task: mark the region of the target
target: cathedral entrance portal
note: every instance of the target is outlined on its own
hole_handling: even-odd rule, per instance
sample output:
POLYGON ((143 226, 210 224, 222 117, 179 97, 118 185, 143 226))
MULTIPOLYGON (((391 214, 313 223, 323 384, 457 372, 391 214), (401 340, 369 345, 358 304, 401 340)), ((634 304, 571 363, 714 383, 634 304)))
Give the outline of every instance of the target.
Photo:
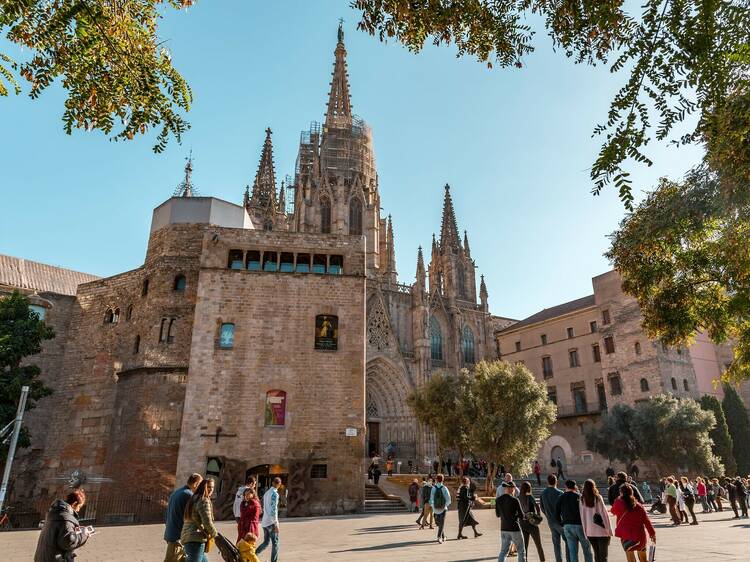
POLYGON ((371 421, 367 420, 367 439, 368 447, 367 445, 368 457, 372 457, 378 454, 380 450, 379 448, 380 438, 380 422, 376 421, 371 421))

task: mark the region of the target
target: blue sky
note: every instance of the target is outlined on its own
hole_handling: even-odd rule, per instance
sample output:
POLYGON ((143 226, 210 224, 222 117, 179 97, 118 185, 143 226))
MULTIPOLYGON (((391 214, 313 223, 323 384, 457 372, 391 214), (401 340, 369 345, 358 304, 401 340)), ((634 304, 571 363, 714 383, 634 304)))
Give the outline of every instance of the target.
MULTIPOLYGON (((338 17, 344 17, 353 109, 372 125, 384 212, 393 215, 400 280, 409 283, 414 279, 417 245, 429 248, 432 233, 439 231, 444 183, 451 183, 459 229, 467 229, 478 272, 486 275, 492 313, 518 318, 591 292, 590 278, 610 268, 604 256, 608 238, 624 214, 614 189, 593 198, 588 171, 601 143, 590 132, 606 115, 610 99, 625 77, 611 75, 605 67, 577 66, 553 49, 543 31, 536 36, 537 51, 527 58, 525 69, 489 69, 470 58, 457 59, 452 48, 429 46, 416 56, 394 42, 385 44, 355 29, 357 15, 346 0, 258 2, 201 0, 187 12, 168 11, 160 29, 176 65, 194 89, 194 105, 187 117, 192 125, 181 146, 173 142, 161 156, 151 152, 152 138, 114 144, 98 133, 64 134, 61 127, 64 93, 54 87, 34 102, 26 96, 0 98, 1 147, 0 154, 0 252, 101 275, 110 275, 139 266, 144 259, 152 208, 170 196, 182 177, 185 156, 192 148, 195 161, 194 182, 200 192, 240 203, 245 185, 252 182, 267 125, 273 129, 277 178, 293 173, 300 130, 323 118, 332 68, 338 17)), ((678 149, 656 144, 649 149, 656 165, 632 170, 638 193, 651 188, 660 176, 679 177, 700 158, 699 148, 678 149)), ((0 52, 13 52, 1 39, 0 52)))

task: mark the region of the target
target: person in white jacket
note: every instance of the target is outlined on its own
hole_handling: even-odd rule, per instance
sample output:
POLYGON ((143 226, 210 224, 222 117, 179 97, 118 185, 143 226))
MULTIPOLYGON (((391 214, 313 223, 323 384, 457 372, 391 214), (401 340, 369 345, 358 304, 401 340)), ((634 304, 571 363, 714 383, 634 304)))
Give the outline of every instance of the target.
POLYGON ((240 508, 241 504, 244 498, 245 489, 251 488, 257 491, 257 483, 254 476, 248 476, 245 481, 245 485, 238 487, 233 504, 233 515, 239 530, 240 515, 241 517, 240 508))
POLYGON ((279 496, 278 490, 282 483, 280 477, 275 477, 270 488, 265 493, 263 497, 263 515, 261 521, 261 526, 264 532, 264 540, 256 550, 256 555, 258 555, 271 543, 272 547, 271 562, 277 562, 279 554, 279 529, 278 518, 279 496))

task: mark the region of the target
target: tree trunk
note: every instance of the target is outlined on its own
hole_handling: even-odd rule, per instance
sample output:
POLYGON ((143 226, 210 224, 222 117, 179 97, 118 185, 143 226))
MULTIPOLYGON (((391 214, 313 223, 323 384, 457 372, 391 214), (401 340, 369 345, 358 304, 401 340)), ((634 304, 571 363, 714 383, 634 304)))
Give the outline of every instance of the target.
POLYGON ((492 469, 488 470, 488 474, 486 480, 485 486, 485 490, 488 495, 494 495, 494 481, 500 464, 496 462, 492 462, 492 469))

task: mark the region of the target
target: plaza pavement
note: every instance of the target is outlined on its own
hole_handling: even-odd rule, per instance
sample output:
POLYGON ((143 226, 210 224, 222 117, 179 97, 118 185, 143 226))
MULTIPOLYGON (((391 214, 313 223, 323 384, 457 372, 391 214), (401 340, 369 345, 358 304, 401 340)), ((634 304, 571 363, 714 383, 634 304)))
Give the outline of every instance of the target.
MULTIPOLYGON (((496 561, 499 548, 499 523, 492 510, 478 510, 477 515, 484 537, 457 541, 456 511, 449 511, 446 528, 447 542, 441 546, 435 542, 434 531, 417 529, 414 523, 415 515, 406 513, 287 519, 281 520, 281 562, 321 561, 460 562, 496 561)), ((671 527, 666 516, 659 515, 653 518, 657 531, 657 562, 750 561, 750 519, 732 520, 726 512, 702 515, 698 514, 700 526, 671 527)), ((85 547, 77 551, 76 562, 163 562, 162 525, 101 527, 85 547)), ((0 534, 0 560, 7 562, 31 562, 39 531, 12 531, 0 534)), ((547 561, 555 562, 547 524, 542 523, 542 538, 547 561)), ((609 558, 611 562, 625 561, 625 556, 616 538, 612 540, 609 558)), ((221 532, 234 539, 235 527, 232 522, 223 522, 218 525, 221 532)), ((532 541, 529 561, 535 562, 539 560, 532 541)), ((221 555, 216 551, 208 555, 211 562, 221 562, 221 555)), ((262 562, 266 562, 271 554, 269 549, 261 555, 262 562)), ((465 534, 472 535, 470 528, 465 534)))

